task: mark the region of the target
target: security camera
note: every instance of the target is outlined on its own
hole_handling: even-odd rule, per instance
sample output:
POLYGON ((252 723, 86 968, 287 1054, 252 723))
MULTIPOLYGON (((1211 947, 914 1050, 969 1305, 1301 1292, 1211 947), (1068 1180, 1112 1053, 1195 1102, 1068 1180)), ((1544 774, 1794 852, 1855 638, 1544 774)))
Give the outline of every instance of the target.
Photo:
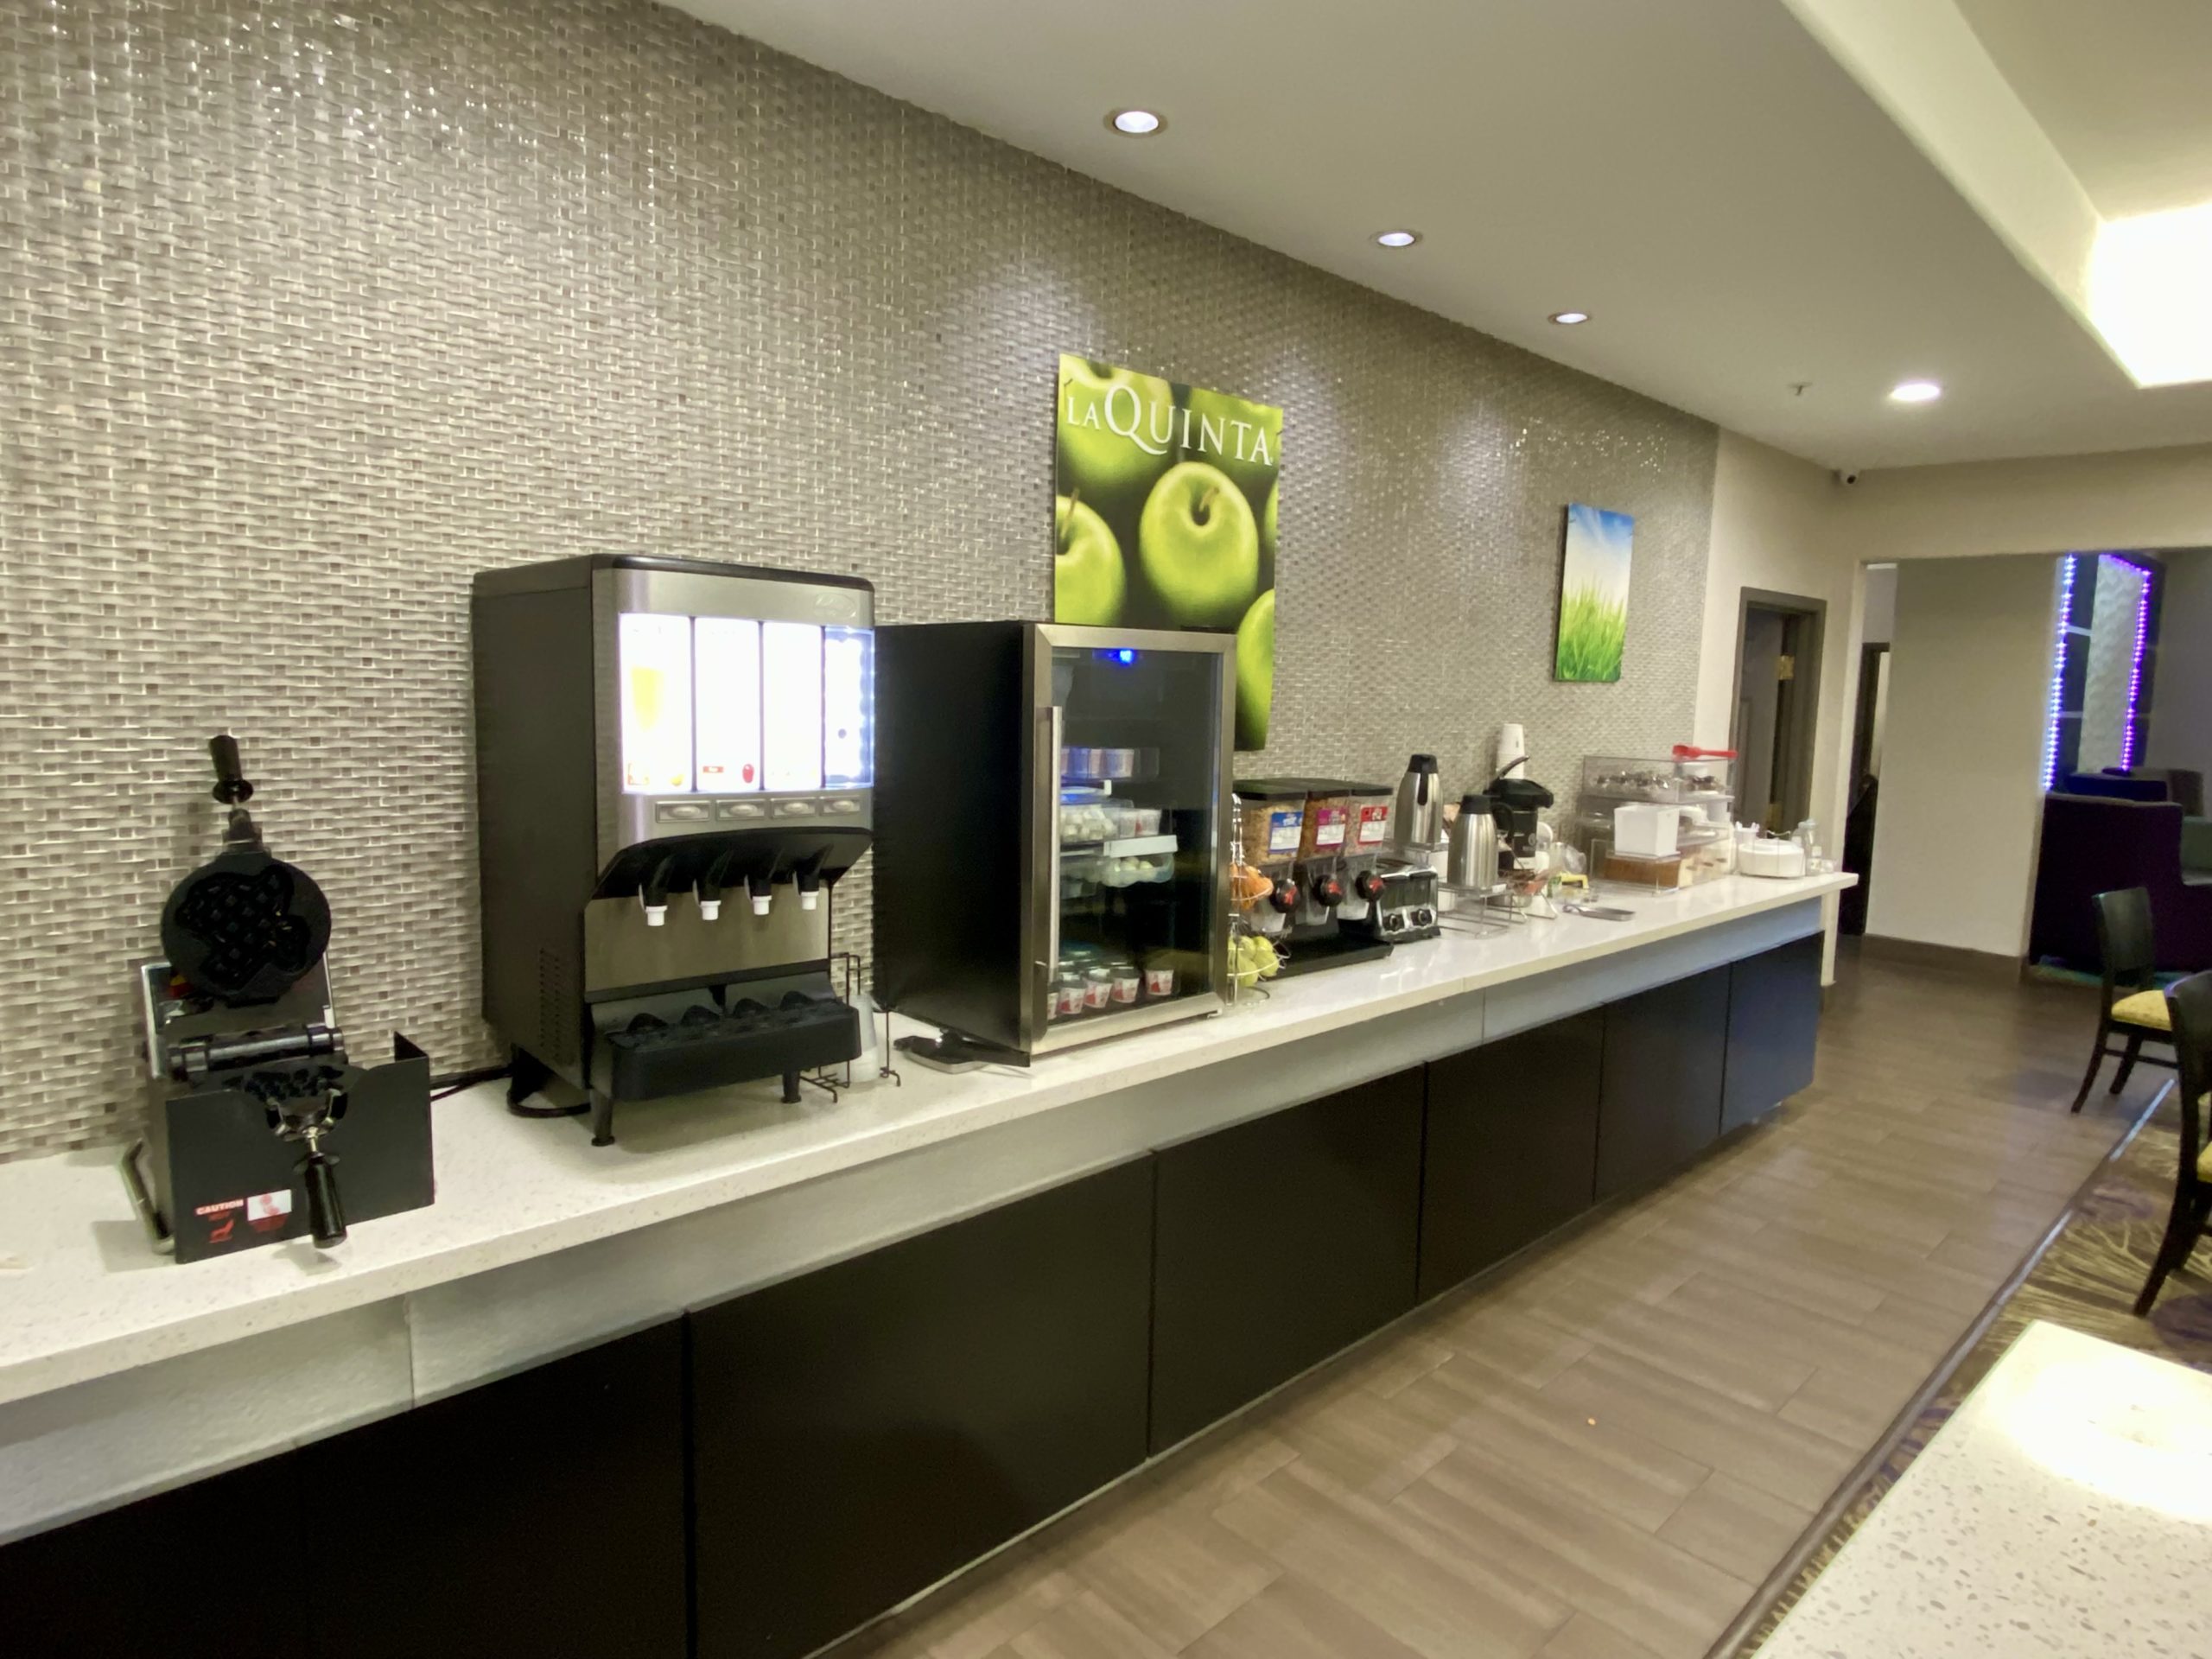
POLYGON ((1837 468, 1834 475, 1836 482, 1842 486, 1854 486, 1860 481, 1861 471, 1855 467, 1837 468))

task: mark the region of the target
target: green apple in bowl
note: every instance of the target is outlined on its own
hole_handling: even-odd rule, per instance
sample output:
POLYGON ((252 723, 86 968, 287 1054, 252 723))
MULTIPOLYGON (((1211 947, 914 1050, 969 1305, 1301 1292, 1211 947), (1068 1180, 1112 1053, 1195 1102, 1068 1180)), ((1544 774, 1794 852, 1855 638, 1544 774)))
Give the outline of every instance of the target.
POLYGON ((1055 505, 1054 620, 1064 624, 1104 626, 1121 621, 1128 581, 1122 552, 1109 526, 1089 504, 1077 498, 1058 496, 1055 505))
POLYGON ((1060 358, 1059 405, 1056 424, 1058 483, 1063 492, 1077 492, 1108 520, 1132 525, 1152 487, 1173 461, 1178 418, 1171 385, 1166 380, 1071 355, 1060 358))
POLYGON ((1267 742, 1270 721, 1274 677, 1276 590, 1271 587, 1255 599, 1237 627, 1235 649, 1236 709, 1236 747, 1246 750, 1263 748, 1267 742))
POLYGON ((1214 467, 1188 461, 1174 466, 1157 482, 1145 504, 1139 527, 1138 559, 1147 581, 1178 626, 1235 628, 1258 592, 1260 574, 1259 531, 1252 508, 1242 492, 1214 467))
POLYGON ((1192 386, 1187 395, 1188 424, 1178 430, 1182 458, 1200 461, 1217 467, 1236 484, 1257 512, 1278 478, 1281 459, 1281 410, 1224 393, 1192 386))

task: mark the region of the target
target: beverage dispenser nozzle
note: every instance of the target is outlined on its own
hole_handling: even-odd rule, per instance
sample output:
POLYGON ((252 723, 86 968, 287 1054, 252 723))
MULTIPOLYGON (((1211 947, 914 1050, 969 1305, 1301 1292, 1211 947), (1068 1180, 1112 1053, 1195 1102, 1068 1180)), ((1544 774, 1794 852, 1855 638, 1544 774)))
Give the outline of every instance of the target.
POLYGON ((757 917, 766 917, 770 912, 772 899, 771 878, 766 874, 747 876, 747 884, 753 914, 757 917))
POLYGON ((818 856, 806 861, 798 870, 796 878, 802 911, 812 912, 818 907, 821 886, 821 860, 818 856))
POLYGON ((667 891, 674 874, 674 860, 664 859, 640 887, 639 896, 647 927, 658 927, 665 925, 667 910, 667 891))
POLYGON ((718 921, 721 906, 729 855, 726 855, 712 863, 701 878, 697 890, 698 903, 702 919, 708 922, 718 921))

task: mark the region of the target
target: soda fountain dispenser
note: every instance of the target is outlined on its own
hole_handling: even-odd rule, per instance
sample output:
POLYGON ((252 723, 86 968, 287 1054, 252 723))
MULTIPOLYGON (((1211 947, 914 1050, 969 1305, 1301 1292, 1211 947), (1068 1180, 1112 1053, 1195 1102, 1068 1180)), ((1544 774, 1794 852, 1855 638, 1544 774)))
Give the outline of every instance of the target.
POLYGON ((870 842, 874 761, 874 591, 866 581, 668 557, 601 554, 479 574, 473 590, 486 1015, 513 1048, 512 1105, 556 1076, 589 1095, 595 1145, 612 1141, 614 1105, 777 1076, 792 1102, 803 1071, 852 1059, 861 1049, 857 1012, 837 996, 830 975, 831 892, 870 842))

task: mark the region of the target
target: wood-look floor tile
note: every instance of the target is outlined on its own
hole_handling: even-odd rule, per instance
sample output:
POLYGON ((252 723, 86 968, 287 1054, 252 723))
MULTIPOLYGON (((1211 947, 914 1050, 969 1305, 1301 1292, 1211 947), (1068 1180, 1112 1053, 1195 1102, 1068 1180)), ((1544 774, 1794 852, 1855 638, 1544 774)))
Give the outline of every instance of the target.
POLYGON ((1774 1414, 1747 1410, 1738 1402, 1624 1354, 1595 1351, 1546 1386, 1545 1392, 1599 1418, 1792 1503, 1816 1508, 1827 1498, 1854 1460, 1854 1451, 1774 1414))
POLYGON ((1400 1394, 1398 1404, 1436 1423, 1452 1436, 1460 1454, 1612 1512, 1648 1530, 1656 1529, 1707 1476, 1706 1466, 1612 1423, 1596 1422, 1573 1407, 1463 1360, 1454 1360, 1400 1394))
MULTIPOLYGON (((1665 1306, 1686 1308, 1719 1328, 1737 1328, 1777 1353, 1789 1356, 1818 1369, 1887 1384, 1897 1380, 1916 1381, 1926 1375, 1931 1357, 1922 1343, 1897 1340, 1876 1314, 1850 1323, 1806 1310, 1753 1288, 1713 1275, 1700 1275, 1681 1288, 1665 1306)), ((1952 1334, 1964 1329, 1968 1319, 1958 1317, 1952 1334)))
POLYGON ((1716 1471, 1658 1530, 1661 1537, 1747 1583, 1760 1583, 1796 1542, 1813 1519, 1814 1510, 1782 1500, 1716 1471))
POLYGON ((1751 1585, 1613 1516, 1459 1454, 1446 1459, 1393 1501, 1392 1508, 1491 1564, 1544 1589, 1572 1608, 1589 1611, 1617 1627, 1630 1627, 1663 1659, 1700 1659, 1751 1592, 1751 1585))
POLYGON ((1172 1659, 1173 1650, 1154 1643, 1122 1615, 1106 1598, 1087 1590, 1065 1601, 995 1651, 988 1659, 1172 1659))
POLYGON ((1578 1612, 1541 1650, 1537 1659, 1658 1659, 1653 1650, 1588 1613, 1578 1612))
POLYGON ((1300 1462, 1342 1487, 1377 1499, 1393 1497, 1453 1448, 1453 1440, 1424 1416, 1405 1410, 1399 1402, 1355 1386, 1336 1389, 1326 1400, 1299 1402, 1297 1407, 1272 1418, 1274 1434, 1296 1452, 1300 1462))
POLYGON ((996 1561, 958 1583, 958 1593, 935 1598, 909 1615, 908 1636, 931 1659, 982 1659, 1080 1592, 1085 1586, 1056 1560, 1047 1560, 1007 1573, 996 1561))
POLYGON ((1186 1509, 1203 1514, 1295 1459, 1296 1451, 1271 1433, 1264 1418, 1249 1416, 1220 1426, 1124 1484, 1113 1500, 1117 1508, 1133 1515, 1149 1509, 1186 1509))
POLYGON ((1461 1357, 1533 1388, 1539 1388, 1591 1351, 1589 1342, 1549 1322, 1532 1317, 1497 1294, 1446 1310, 1432 1330, 1461 1357))
POLYGON ((1185 1650, 1185 1659, 1423 1659, 1420 1650, 1410 1647, 1299 1575, 1287 1573, 1185 1650))
POLYGON ((1955 1234, 1948 1236, 1930 1251, 1927 1261, 1929 1268, 1965 1276, 1976 1284, 1987 1287, 1982 1298, 1984 1302, 2018 1269, 2026 1254, 2024 1247, 1955 1234))
POLYGON ((1677 1376, 1754 1412, 1772 1412, 1787 1402, 1810 1375, 1815 1364, 1760 1342, 1754 1334, 1670 1306, 1664 1312, 1636 1300, 1622 1300, 1602 1287, 1563 1278, 1528 1296, 1524 1310, 1593 1344, 1677 1376))
POLYGON ((1705 1275, 1742 1285, 1812 1312, 1849 1323, 1858 1323, 1883 1302, 1888 1289, 1841 1266, 1801 1233, 1763 1228, 1758 1235, 1689 1243, 1671 1225, 1653 1236, 1659 1243, 1688 1243, 1705 1275))
POLYGON ((1110 1605, 1117 1615, 1161 1648, 1173 1653, 1192 1642, 1280 1576, 1280 1566, 1209 1516, 1178 1508, 1132 1516, 1073 1560, 1070 1571, 1110 1605))
POLYGON ((1430 1659, 1528 1659, 1571 1617, 1572 1607, 1524 1580, 1515 1579, 1400 1514, 1355 1494, 1331 1489, 1325 1480, 1295 1462, 1222 1506, 1216 1517, 1308 1582, 1317 1586, 1398 1640, 1430 1659))
POLYGON ((1925 1379, 1927 1368, 1882 1379, 1842 1370, 1818 1370, 1778 1414, 1783 1421, 1802 1427, 1843 1446, 1869 1446, 1879 1438, 1925 1379))

